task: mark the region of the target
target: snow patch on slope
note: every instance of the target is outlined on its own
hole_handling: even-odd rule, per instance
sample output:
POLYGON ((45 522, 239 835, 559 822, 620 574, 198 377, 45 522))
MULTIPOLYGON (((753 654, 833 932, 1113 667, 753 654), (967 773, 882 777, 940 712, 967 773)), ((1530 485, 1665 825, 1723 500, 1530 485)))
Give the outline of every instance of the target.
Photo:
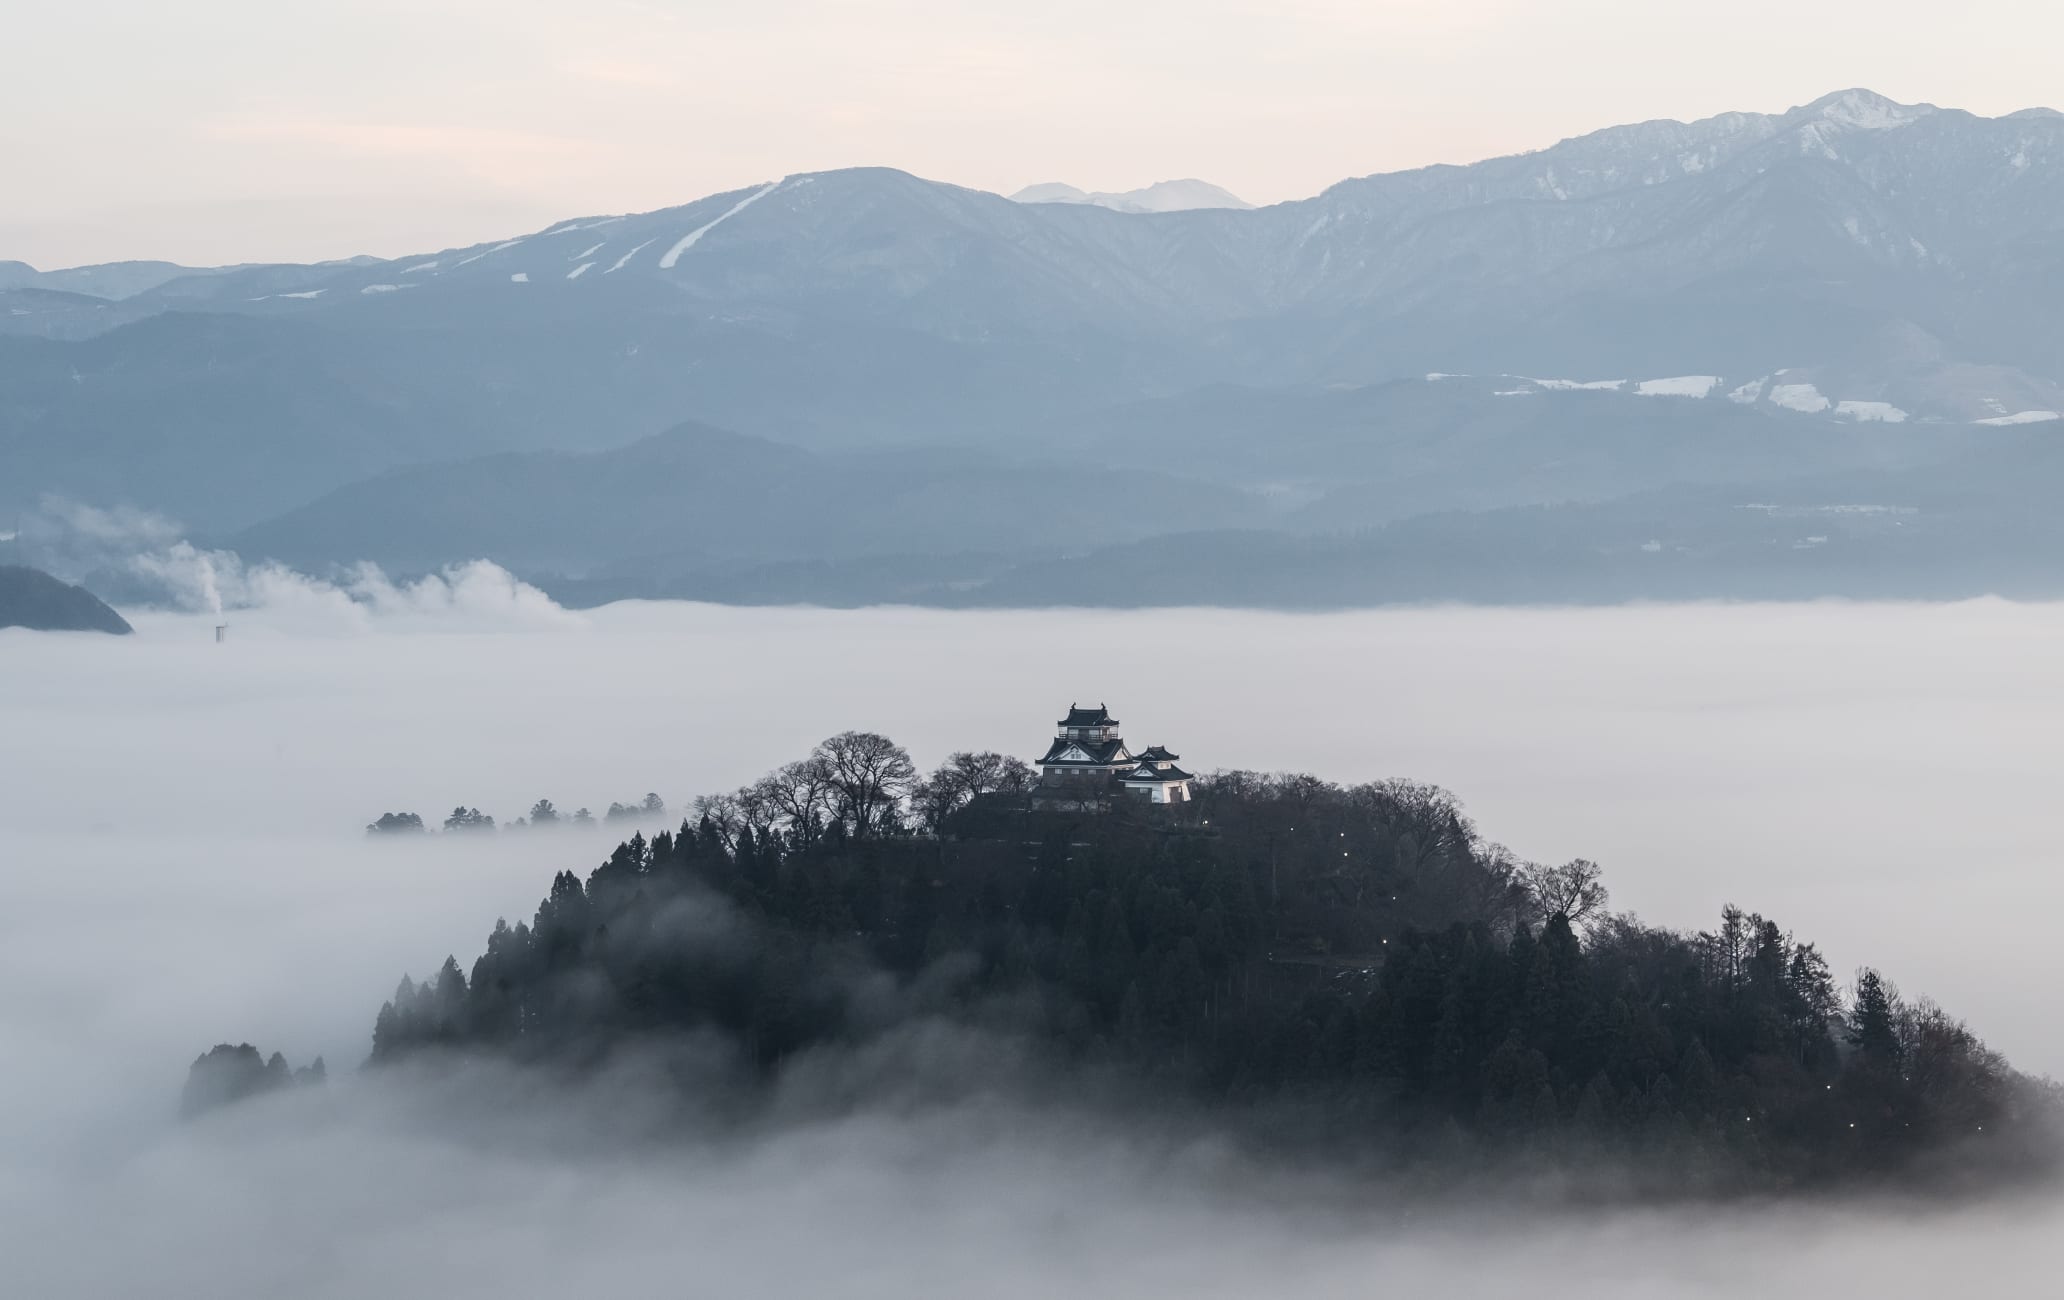
POLYGON ((521 237, 517 239, 510 240, 466 257, 455 263, 454 268, 464 266, 492 254, 501 252, 514 247, 523 242, 525 237, 521 237))
POLYGON ((549 228, 542 234, 549 235, 571 233, 623 221, 627 218, 623 214, 595 219, 572 219, 549 228))
POLYGON ((1904 423, 1908 417, 1908 412, 1889 403, 1880 401, 1842 400, 1835 405, 1835 413, 1839 416, 1846 416, 1860 422, 1904 423))
POLYGON ((1793 410, 1808 413, 1825 412, 1832 404, 1812 383, 1775 384, 1769 391, 1769 398, 1774 404, 1793 410))
POLYGON ((618 258, 603 274, 610 274, 621 269, 639 252, 650 245, 655 240, 648 240, 633 248, 618 258))
POLYGON ((569 280, 577 279, 592 267, 595 263, 591 261, 581 263, 568 272, 565 278, 569 280))
POLYGON ((2016 413, 1977 420, 1975 424, 1991 426, 2009 426, 2049 422, 2064 419, 2064 413, 2044 410, 2030 410, 2016 413))
POLYGON ((1709 375, 1691 375, 1640 381, 1634 390, 1637 394, 1645 396, 1672 396, 1704 399, 1720 382, 1720 377, 1709 375))
POLYGON ((1852 89, 1827 96, 1809 106, 1822 121, 1862 130, 1891 130, 1905 127, 1937 111, 1932 105, 1902 105, 1867 90, 1852 89))
POLYGON ((742 199, 718 217, 685 235, 662 256, 659 263, 660 269, 672 269, 681 255, 694 246, 711 230, 720 225, 778 188, 782 182, 777 181, 769 184, 742 199))

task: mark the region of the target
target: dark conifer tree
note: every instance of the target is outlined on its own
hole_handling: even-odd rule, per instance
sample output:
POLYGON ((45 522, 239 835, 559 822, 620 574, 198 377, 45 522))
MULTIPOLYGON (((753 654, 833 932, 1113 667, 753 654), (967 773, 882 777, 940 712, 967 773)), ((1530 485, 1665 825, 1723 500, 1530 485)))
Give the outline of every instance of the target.
POLYGON ((1866 968, 1858 973, 1855 995, 1849 1015, 1849 1040, 1871 1064, 1896 1068, 1902 1055, 1896 1021, 1897 1007, 1896 994, 1877 971, 1866 968))

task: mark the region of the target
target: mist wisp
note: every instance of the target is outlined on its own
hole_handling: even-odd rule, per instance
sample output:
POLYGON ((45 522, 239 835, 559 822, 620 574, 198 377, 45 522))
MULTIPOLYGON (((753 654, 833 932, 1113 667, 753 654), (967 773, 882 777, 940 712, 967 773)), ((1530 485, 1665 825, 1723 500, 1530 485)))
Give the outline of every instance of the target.
POLYGON ((29 559, 69 579, 86 581, 118 604, 215 616, 263 612, 273 624, 308 632, 465 628, 484 630, 545 626, 578 627, 584 620, 497 564, 479 559, 448 565, 433 573, 397 580, 369 561, 341 566, 327 576, 310 575, 273 561, 248 561, 235 551, 196 545, 178 522, 159 514, 128 508, 98 508, 50 496, 22 523, 23 544, 29 559))

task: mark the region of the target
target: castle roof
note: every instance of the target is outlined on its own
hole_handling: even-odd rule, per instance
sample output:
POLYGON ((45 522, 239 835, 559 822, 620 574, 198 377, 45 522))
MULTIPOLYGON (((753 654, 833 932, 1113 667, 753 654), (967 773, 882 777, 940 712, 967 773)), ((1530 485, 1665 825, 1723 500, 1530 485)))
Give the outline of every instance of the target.
POLYGON ((1125 775, 1122 779, 1127 782, 1154 783, 1193 780, 1192 774, 1176 767, 1156 768, 1143 766, 1125 775))
POLYGON ((1138 752, 1135 757, 1143 761, 1152 761, 1156 762, 1165 761, 1172 762, 1178 759, 1179 755, 1160 745, 1155 745, 1138 752))
POLYGON ((1108 726, 1114 727, 1120 724, 1111 716, 1106 706, 1101 704, 1092 709, 1071 704, 1067 716, 1055 725, 1061 727, 1078 728, 1108 726))
POLYGON ((1097 742, 1061 738, 1054 741, 1045 755, 1039 760, 1042 765, 1073 763, 1077 764, 1104 765, 1125 761, 1131 757, 1120 740, 1109 740, 1097 742), (1063 759, 1059 756, 1070 749, 1076 749, 1088 755, 1088 759, 1063 759))

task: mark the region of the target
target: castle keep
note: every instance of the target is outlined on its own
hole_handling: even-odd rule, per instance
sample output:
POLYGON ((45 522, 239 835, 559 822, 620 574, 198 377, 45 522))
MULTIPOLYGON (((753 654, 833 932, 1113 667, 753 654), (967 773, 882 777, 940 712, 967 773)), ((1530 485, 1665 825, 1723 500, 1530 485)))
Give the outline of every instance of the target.
POLYGON ((1064 718, 1058 721, 1056 737, 1039 763, 1042 778, 1034 797, 1035 806, 1055 808, 1092 806, 1105 802, 1115 791, 1136 796, 1157 804, 1188 803, 1192 776, 1177 765, 1178 755, 1157 744, 1134 754, 1119 735, 1119 723, 1102 704, 1091 709, 1072 705, 1064 718))

